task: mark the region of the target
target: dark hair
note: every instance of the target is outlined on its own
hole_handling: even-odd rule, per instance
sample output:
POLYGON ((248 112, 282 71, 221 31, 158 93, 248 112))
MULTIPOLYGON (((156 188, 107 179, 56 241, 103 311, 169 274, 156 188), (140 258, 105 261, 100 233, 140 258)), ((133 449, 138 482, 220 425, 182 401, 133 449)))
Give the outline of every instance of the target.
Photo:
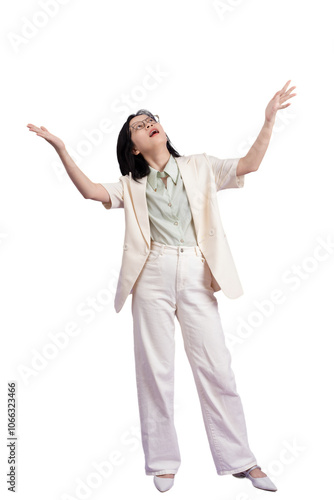
MULTIPOLYGON (((133 117, 144 114, 153 118, 154 116, 152 113, 145 109, 140 109, 137 113, 129 115, 119 134, 117 144, 117 157, 122 175, 132 174, 132 178, 136 181, 141 178, 144 177, 150 173, 149 165, 142 154, 134 155, 132 152, 134 145, 131 138, 130 128, 129 123, 133 117)), ((169 152, 171 153, 173 157, 179 157, 181 156, 172 146, 167 133, 167 141, 166 145, 169 152)))

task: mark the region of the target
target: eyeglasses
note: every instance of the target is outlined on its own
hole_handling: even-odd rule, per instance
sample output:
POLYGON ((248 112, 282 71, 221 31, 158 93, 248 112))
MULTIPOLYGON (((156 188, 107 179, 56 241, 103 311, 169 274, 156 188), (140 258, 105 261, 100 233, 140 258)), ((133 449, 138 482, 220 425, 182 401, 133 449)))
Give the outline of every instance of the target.
POLYGON ((144 120, 136 122, 132 125, 129 126, 135 130, 139 130, 144 129, 147 123, 150 124, 159 122, 159 116, 157 115, 153 115, 153 119, 152 117, 149 117, 144 120))

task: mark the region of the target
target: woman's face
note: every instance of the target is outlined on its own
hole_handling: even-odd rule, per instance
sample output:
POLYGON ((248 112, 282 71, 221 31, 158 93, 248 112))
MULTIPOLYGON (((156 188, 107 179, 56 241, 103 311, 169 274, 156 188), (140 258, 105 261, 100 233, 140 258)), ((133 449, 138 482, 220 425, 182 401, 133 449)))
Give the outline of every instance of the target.
POLYGON ((137 154, 141 153, 144 157, 146 153, 151 153, 160 149, 166 148, 167 138, 165 133, 160 123, 159 122, 149 121, 149 120, 145 122, 145 126, 139 130, 131 129, 131 125, 135 125, 136 123, 149 118, 148 115, 139 115, 131 119, 130 123, 130 128, 131 138, 134 145, 133 154, 137 154), (159 132, 156 132, 152 134, 153 130, 157 130, 159 132))

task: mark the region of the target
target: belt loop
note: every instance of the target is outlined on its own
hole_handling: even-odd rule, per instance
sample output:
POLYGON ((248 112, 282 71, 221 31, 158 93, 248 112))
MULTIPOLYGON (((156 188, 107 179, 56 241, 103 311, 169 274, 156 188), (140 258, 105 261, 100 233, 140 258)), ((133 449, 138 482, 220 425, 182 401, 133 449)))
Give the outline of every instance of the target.
POLYGON ((160 249, 160 255, 163 255, 165 247, 165 243, 164 245, 163 243, 160 249))

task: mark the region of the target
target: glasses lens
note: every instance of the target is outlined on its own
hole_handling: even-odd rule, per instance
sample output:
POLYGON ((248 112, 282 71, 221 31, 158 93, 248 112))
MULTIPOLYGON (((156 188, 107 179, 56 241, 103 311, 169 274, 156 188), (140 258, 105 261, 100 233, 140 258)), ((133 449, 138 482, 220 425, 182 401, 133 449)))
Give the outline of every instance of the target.
POLYGON ((142 121, 141 121, 134 125, 134 126, 136 130, 140 130, 144 128, 147 122, 149 124, 158 122, 159 120, 159 119, 158 115, 154 115, 154 117, 149 117, 142 121))
POLYGON ((144 128, 144 124, 143 122, 139 122, 138 124, 137 122, 136 129, 137 130, 142 130, 140 129, 144 128))

